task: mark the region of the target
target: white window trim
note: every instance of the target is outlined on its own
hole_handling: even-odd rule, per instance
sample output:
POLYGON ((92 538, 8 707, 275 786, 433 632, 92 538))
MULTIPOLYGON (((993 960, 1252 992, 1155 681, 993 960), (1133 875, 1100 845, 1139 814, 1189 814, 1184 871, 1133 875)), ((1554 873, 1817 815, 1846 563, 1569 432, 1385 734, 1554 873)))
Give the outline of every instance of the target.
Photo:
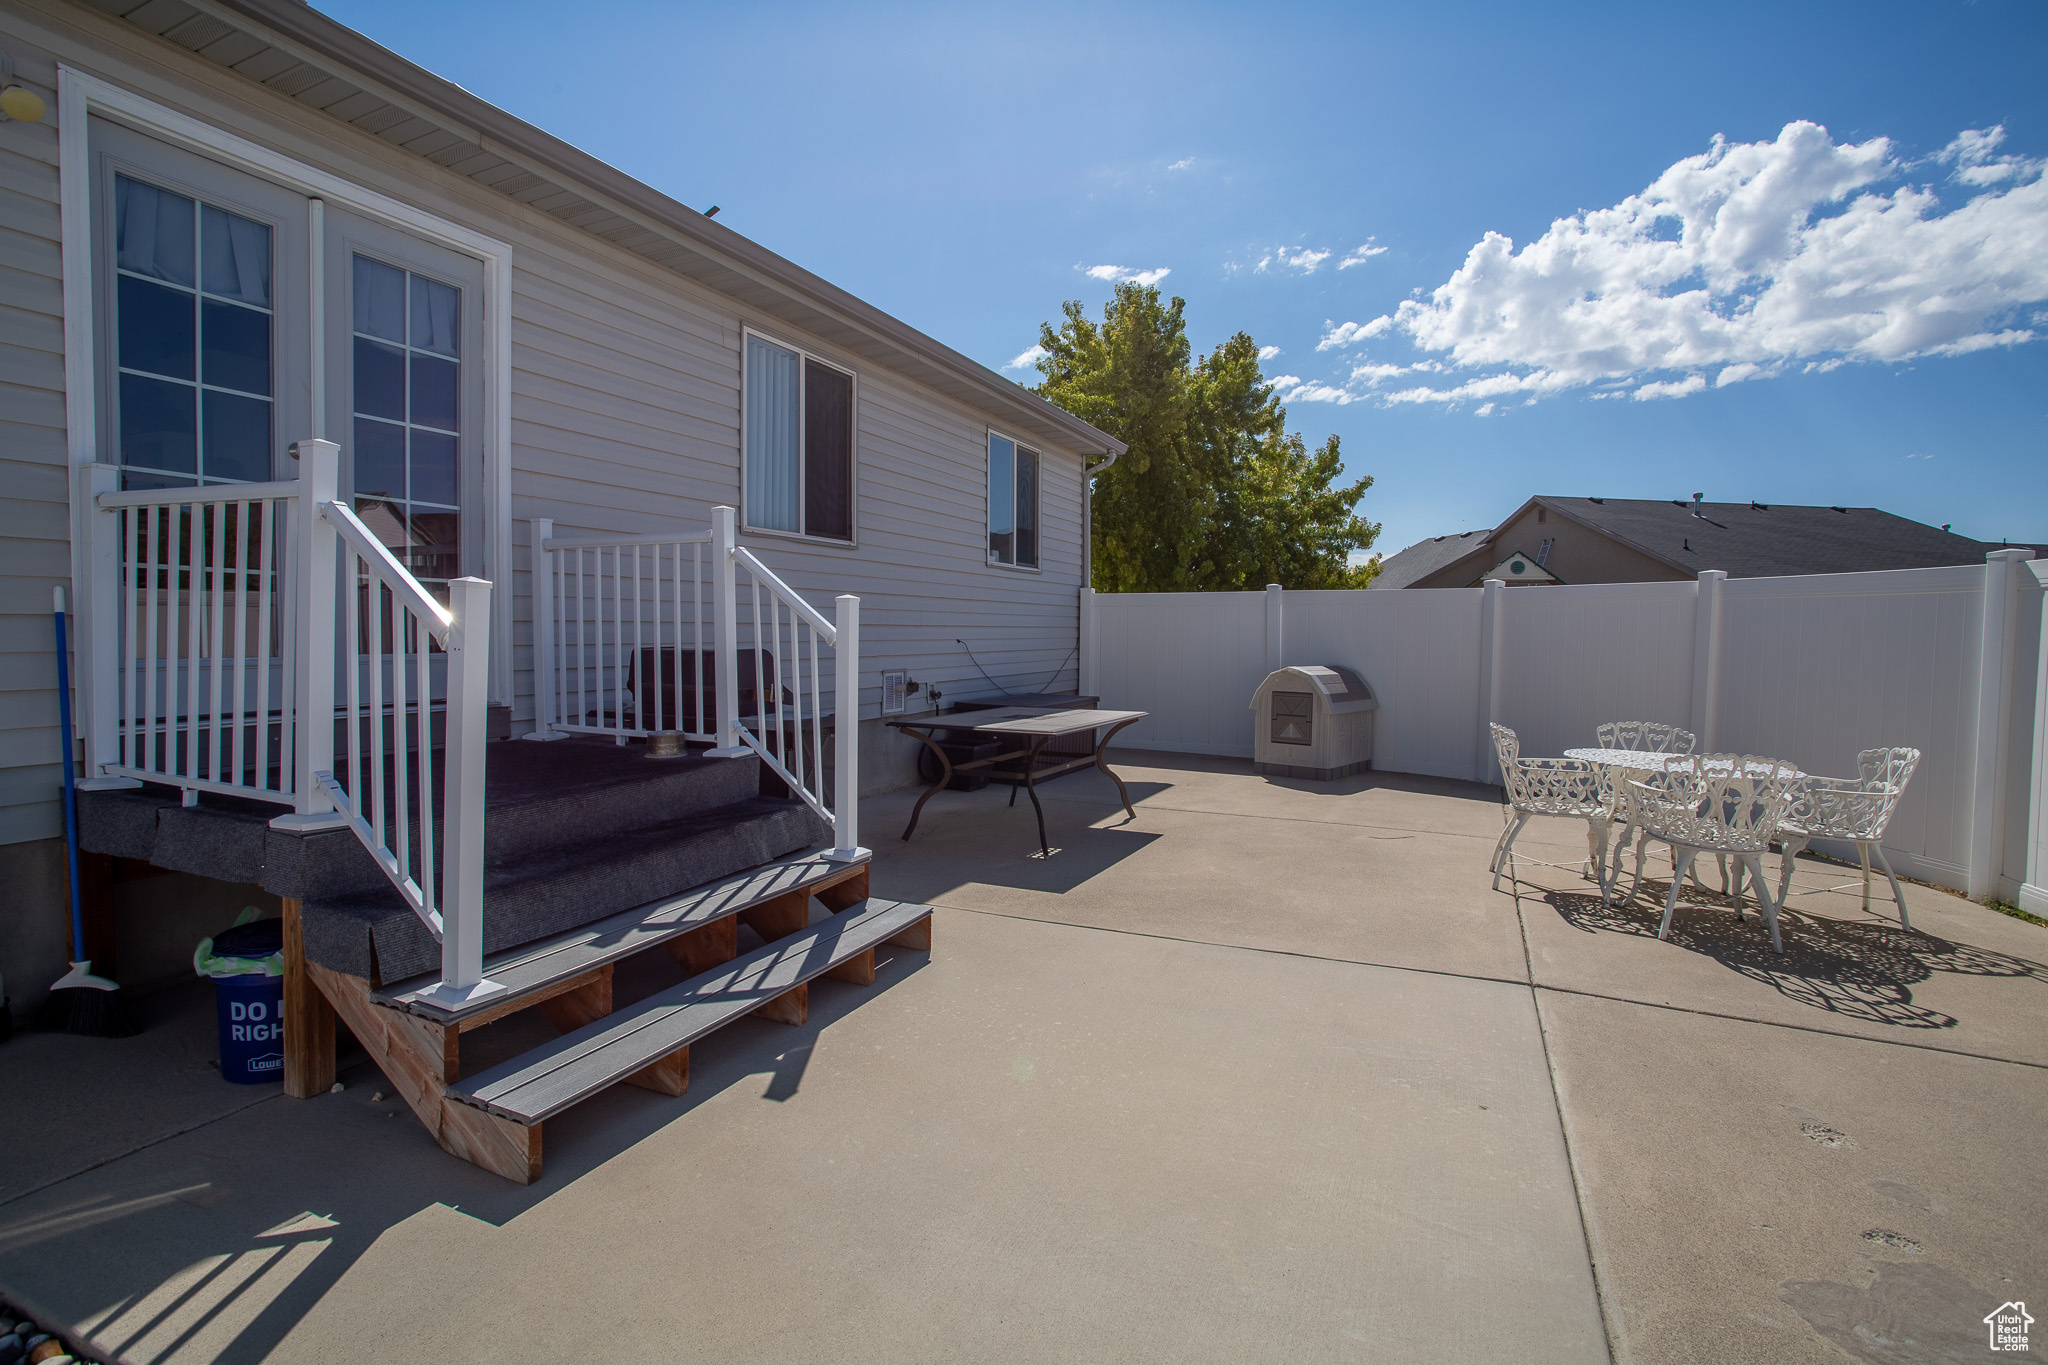
MULTIPOLYGON (((739 390, 740 433, 738 468, 739 530, 746 534, 818 546, 845 549, 859 549, 860 377, 854 368, 776 334, 750 325, 743 325, 739 356, 740 385, 739 390), (801 361, 814 362, 847 375, 851 385, 851 408, 849 414, 849 538, 843 539, 753 525, 747 495, 748 426, 747 421, 747 340, 757 338, 798 355, 801 361)), ((805 459, 806 414, 800 398, 798 417, 798 461, 805 459)), ((806 509, 804 481, 800 467, 798 482, 798 524, 804 525, 806 509)))
MULTIPOLYGON (((1045 554, 1043 509, 1044 503, 1043 491, 1047 460, 1046 447, 1035 441, 1027 442, 999 428, 987 427, 982 448, 984 511, 982 540, 987 567, 1012 573, 1043 574, 1045 554), (1010 441, 1014 447, 1029 447, 1039 458, 1039 474, 1037 488, 1037 504, 1034 508, 1038 539, 1038 563, 1033 565, 996 561, 986 544, 989 535, 988 474, 989 439, 996 437, 1010 441)), ((1015 467, 1013 463, 1012 480, 1014 498, 1015 467)))
MULTIPOLYGON (((94 333, 89 115, 105 116, 310 196, 309 227, 317 253, 325 200, 481 260, 484 266, 482 368, 484 403, 483 571, 494 583, 489 697, 492 704, 509 705, 513 699, 512 652, 513 563, 511 537, 511 246, 253 142, 88 73, 60 64, 58 75, 60 223, 65 346, 67 448, 73 466, 97 462, 97 359, 94 333)), ((323 281, 317 255, 311 268, 313 413, 311 437, 325 434, 320 389, 324 382, 323 281)), ((73 584, 86 581, 85 549, 90 540, 73 478, 73 584)), ((89 594, 77 594, 80 609, 89 606, 89 594)))

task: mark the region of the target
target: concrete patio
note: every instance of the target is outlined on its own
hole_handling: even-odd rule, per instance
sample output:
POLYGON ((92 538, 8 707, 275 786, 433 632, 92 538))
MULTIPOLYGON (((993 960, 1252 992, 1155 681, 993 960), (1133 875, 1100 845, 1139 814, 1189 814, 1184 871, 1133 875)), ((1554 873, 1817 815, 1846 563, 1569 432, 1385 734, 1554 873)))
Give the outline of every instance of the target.
POLYGON ((2048 931, 1918 884, 1907 887, 1915 932, 1825 886, 1849 874, 1803 860, 1779 959, 1752 915, 1683 905, 1666 943, 1648 899, 1607 910, 1573 871, 1530 866, 1583 856, 1583 826, 1541 822, 1523 837, 1519 894, 1491 891, 1485 863, 1501 822, 1497 790, 1380 774, 1325 784, 1267 780, 1232 762, 1125 753, 1136 821, 1099 774, 1066 778, 1045 790, 1054 857, 1038 858, 1030 813, 997 790, 935 797, 913 843, 897 841, 913 792, 865 804, 878 895, 939 905, 934 956, 898 951, 873 988, 823 984, 801 1029, 748 1019, 701 1047, 684 1099, 619 1088, 549 1124, 546 1176, 520 1189, 441 1153, 359 1054, 342 1093, 300 1102, 214 1074, 210 1001, 200 985, 137 1002, 152 1027, 122 1042, 29 1035, 0 1047, 0 1290, 86 1329, 128 1360, 1109 1360, 1924 1361, 1977 1358, 1986 1314, 2009 1299, 2048 1302, 2048 1185, 2036 1173, 2048 1109, 2048 931))

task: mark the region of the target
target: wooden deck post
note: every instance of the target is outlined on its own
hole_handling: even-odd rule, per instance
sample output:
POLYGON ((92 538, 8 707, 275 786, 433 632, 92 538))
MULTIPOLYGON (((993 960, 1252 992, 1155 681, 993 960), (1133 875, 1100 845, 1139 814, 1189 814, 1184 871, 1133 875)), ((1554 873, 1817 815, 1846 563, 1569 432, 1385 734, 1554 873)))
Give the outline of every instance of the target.
POLYGON ((336 1078, 334 1007, 308 977, 301 904, 297 898, 282 899, 284 930, 283 934, 284 1092, 294 1098, 308 1098, 329 1091, 336 1078))
POLYGON ((929 953, 932 949, 932 917, 928 916, 886 940, 886 943, 922 951, 929 953))
POLYGON ((806 1022, 808 1013, 808 984, 802 984, 754 1009, 751 1013, 768 1020, 800 1027, 806 1022))
POLYGON ((779 896, 741 912, 740 918, 760 936, 764 943, 771 943, 781 938, 801 932, 808 926, 810 892, 801 890, 779 896))
POLYGON ((815 894, 819 902, 834 913, 840 913, 869 898, 869 864, 861 862, 853 873, 845 879, 818 889, 815 894))
POLYGON ((737 955, 737 919, 729 916, 667 941, 664 946, 691 977, 733 960, 737 955))
POLYGON ((824 974, 828 978, 863 986, 872 986, 875 981, 875 960, 873 948, 868 948, 844 962, 827 970, 824 974))

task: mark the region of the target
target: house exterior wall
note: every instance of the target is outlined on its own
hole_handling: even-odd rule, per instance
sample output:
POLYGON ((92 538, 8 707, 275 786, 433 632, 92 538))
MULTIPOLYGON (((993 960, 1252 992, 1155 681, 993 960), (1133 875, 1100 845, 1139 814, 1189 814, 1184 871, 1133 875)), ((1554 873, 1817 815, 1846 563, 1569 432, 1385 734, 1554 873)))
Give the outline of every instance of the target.
MULTIPOLYGON (((561 534, 636 533, 707 525, 712 505, 738 502, 742 329, 756 327, 857 373, 855 547, 742 535, 760 558, 829 616, 835 594, 862 596, 863 713, 876 714, 879 671, 898 667, 953 698, 993 692, 956 640, 964 638, 1003 687, 1031 691, 1073 688, 1082 561, 1082 456, 1042 442, 1042 569, 1030 572, 988 566, 985 551, 985 432, 1003 421, 893 374, 526 205, 86 8, 14 1, 0 6, 0 44, 52 108, 42 123, 0 125, 0 513, 0 844, 61 833, 55 671, 47 610, 50 587, 71 578, 58 198, 57 63, 74 66, 319 168, 511 245, 511 545, 491 548, 488 574, 513 594, 513 732, 530 729, 534 719, 530 565, 532 519, 551 516, 561 534)), ((905 781, 915 745, 866 721, 862 787, 872 790, 905 781)))
POLYGON ((1413 587, 1466 587, 1513 551, 1536 557, 1545 538, 1556 541, 1543 566, 1566 584, 1676 581, 1692 577, 1555 511, 1539 522, 1540 508, 1526 508, 1490 535, 1487 550, 1476 558, 1466 558, 1418 581, 1413 587))

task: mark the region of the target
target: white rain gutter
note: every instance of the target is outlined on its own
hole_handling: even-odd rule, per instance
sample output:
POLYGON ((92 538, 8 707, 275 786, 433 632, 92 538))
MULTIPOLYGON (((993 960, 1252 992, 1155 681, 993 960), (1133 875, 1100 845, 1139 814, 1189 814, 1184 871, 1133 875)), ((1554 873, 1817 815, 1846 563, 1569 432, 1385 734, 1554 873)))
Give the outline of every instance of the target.
POLYGON ((1084 506, 1083 567, 1083 589, 1092 588, 1092 483, 1094 478, 1114 465, 1122 452, 1111 452, 1099 464, 1084 467, 1083 502, 1084 506))

